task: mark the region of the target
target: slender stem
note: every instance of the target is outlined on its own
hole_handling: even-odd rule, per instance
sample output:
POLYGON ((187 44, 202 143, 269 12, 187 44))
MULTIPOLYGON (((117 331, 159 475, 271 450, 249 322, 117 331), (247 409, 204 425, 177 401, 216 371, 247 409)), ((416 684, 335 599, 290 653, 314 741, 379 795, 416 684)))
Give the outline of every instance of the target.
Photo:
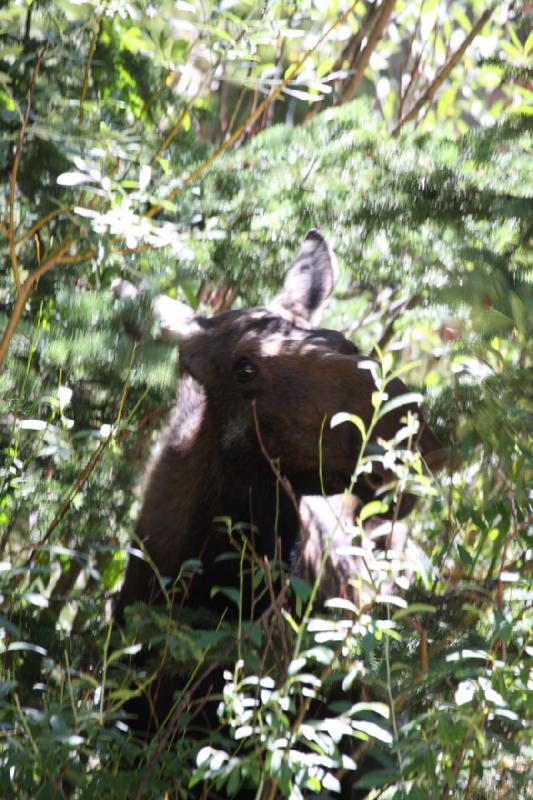
MULTIPOLYGON (((138 342, 134 342, 127 375, 123 387, 116 417, 112 428, 108 436, 99 444, 68 494, 60 510, 53 520, 43 537, 40 543, 40 547, 47 542, 53 532, 63 520, 70 510, 73 500, 79 493, 94 470, 105 450, 116 435, 116 429, 122 419, 125 401, 127 396, 130 378, 138 347, 138 342)), ((31 561, 33 556, 33 550, 28 560, 31 561)))
POLYGON ((414 81, 420 60, 426 44, 426 41, 423 42, 420 52, 415 59, 408 83, 404 91, 402 87, 404 74, 412 55, 414 42, 419 33, 422 16, 424 8, 425 0, 422 0, 418 13, 418 17, 401 61, 398 80, 398 87, 399 117, 403 115, 403 107, 414 81))
POLYGON ((8 232, 11 266, 16 290, 19 295, 21 288, 20 275, 16 253, 15 226, 14 216, 16 187, 19 167, 22 154, 22 150, 28 124, 37 77, 44 57, 49 45, 47 43, 42 49, 39 54, 33 70, 29 90, 27 96, 27 103, 20 130, 18 143, 16 149, 10 181, 9 212, 9 225, 8 232))
MULTIPOLYGON (((374 24, 379 12, 376 6, 371 6, 364 17, 356 34, 351 37, 336 60, 331 69, 332 74, 342 70, 345 61, 349 62, 351 70, 355 69, 360 56, 361 45, 367 34, 374 24)), ((323 109, 325 102, 325 98, 323 95, 322 99, 312 104, 305 114, 304 121, 306 123, 312 119, 323 109)), ((342 87, 338 87, 342 80, 335 81, 337 94, 341 92, 342 87)))
POLYGON ((441 68, 434 79, 429 85, 407 113, 398 121, 392 132, 392 136, 397 136, 404 125, 415 118, 423 106, 430 103, 438 90, 453 69, 459 62, 470 45, 488 21, 496 9, 496 4, 490 7, 485 11, 474 25, 458 49, 452 53, 446 62, 441 68))
POLYGON ((101 13, 97 20, 97 24, 92 37, 89 51, 85 67, 84 76, 80 98, 79 113, 79 123, 82 127, 84 119, 84 106, 89 84, 91 67, 93 60, 98 40, 101 32, 102 24, 102 18, 101 13))
POLYGON ((109 661, 108 657, 109 649, 113 627, 112 621, 108 626, 107 633, 104 643, 103 654, 102 675, 100 691, 99 716, 99 721, 101 727, 104 723, 104 703, 107 692, 105 691, 109 661))
POLYGON ((40 278, 58 264, 75 264, 80 263, 94 256, 96 250, 92 249, 70 256, 65 254, 71 243, 67 240, 32 272, 27 277, 21 285, 6 328, 0 342, 0 369, 2 368, 3 362, 17 326, 33 288, 40 278))
POLYGON ((344 88, 343 93, 343 102, 350 101, 361 82, 367 67, 371 56, 380 40, 393 12, 396 0, 384 0, 365 47, 358 57, 356 63, 354 71, 344 88))
POLYGON ((15 692, 14 695, 15 702, 19 715, 22 725, 30 743, 35 754, 39 757, 39 749, 33 737, 29 726, 27 722, 22 708, 20 702, 19 697, 17 692, 15 692))
MULTIPOLYGON (((384 649, 386 672, 386 678, 387 694, 389 702, 394 739, 396 745, 399 741, 399 735, 396 717, 395 703, 392 691, 392 683, 390 657, 390 638, 386 633, 384 644, 384 649)), ((403 761, 400 750, 397 754, 399 768, 402 782, 403 784, 403 761)), ((390 607, 387 603, 387 618, 390 623, 390 607)))
POLYGON ((49 222, 65 213, 70 211, 69 207, 62 206, 51 211, 44 215, 39 219, 28 229, 15 240, 15 245, 18 245, 30 238, 49 222))

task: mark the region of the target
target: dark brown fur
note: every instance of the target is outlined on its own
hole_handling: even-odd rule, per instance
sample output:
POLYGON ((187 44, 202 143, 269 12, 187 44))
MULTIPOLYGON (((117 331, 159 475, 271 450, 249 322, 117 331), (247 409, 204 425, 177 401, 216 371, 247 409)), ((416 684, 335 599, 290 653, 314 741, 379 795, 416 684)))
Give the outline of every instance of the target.
MULTIPOLYGON (((350 482, 361 441, 357 428, 346 422, 332 429, 328 423, 336 412, 356 413, 368 424, 372 416, 373 377, 352 343, 338 332, 310 327, 333 286, 334 260, 328 245, 319 232, 311 231, 288 275, 284 290, 271 307, 228 312, 207 320, 165 297, 158 307, 162 330, 179 343, 181 368, 188 375, 179 382, 176 408, 162 440, 161 449, 149 471, 137 533, 159 574, 176 582, 182 564, 189 559, 202 559, 204 572, 187 585, 187 602, 197 606, 209 603, 214 585, 238 585, 238 567, 220 566, 216 558, 231 547, 222 518, 242 524, 258 555, 273 558, 279 540, 281 556, 287 563, 298 548, 300 521, 295 504, 305 495, 341 493, 350 482), (291 492, 277 486, 275 467, 289 481, 291 492), (251 376, 239 369, 244 364, 256 371, 251 376), (318 472, 321 447, 322 475, 318 472)), ((387 414, 376 426, 371 441, 393 438, 408 410, 418 415, 420 423, 417 445, 433 469, 441 465, 440 444, 425 423, 418 407, 409 403, 387 414)), ((129 562, 117 612, 121 618, 124 607, 138 600, 149 602, 160 597, 150 564, 133 556, 129 562)), ((377 463, 372 474, 359 479, 352 491, 366 503, 390 477, 377 463)), ((392 398, 407 391, 403 383, 395 378, 386 389, 392 398)), ((404 516, 415 500, 405 496, 395 515, 404 516)))

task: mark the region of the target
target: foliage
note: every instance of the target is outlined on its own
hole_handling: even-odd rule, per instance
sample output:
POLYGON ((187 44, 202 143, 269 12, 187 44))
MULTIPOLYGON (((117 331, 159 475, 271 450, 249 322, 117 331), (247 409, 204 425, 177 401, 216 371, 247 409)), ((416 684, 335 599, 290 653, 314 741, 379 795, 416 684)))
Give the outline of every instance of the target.
MULTIPOLYGON (((0 8, 0 170, 2 174, 0 244, 6 268, 0 294, 3 369, 0 373, 0 498, 2 677, 0 700, 0 795, 21 797, 139 797, 236 796, 241 786, 253 785, 259 797, 331 796, 354 780, 374 798, 531 797, 530 677, 531 441, 531 224, 530 55, 533 42, 518 4, 498 4, 454 69, 449 59, 488 8, 482 3, 223 2, 12 0, 0 8), (272 297, 301 239, 312 225, 328 231, 341 267, 341 286, 328 312, 327 325, 346 331, 366 353, 380 344, 383 389, 394 370, 425 394, 429 415, 451 453, 449 468, 431 487, 412 463, 421 498, 408 523, 411 543, 403 560, 383 551, 371 571, 378 602, 363 610, 341 597, 321 608, 316 590, 294 574, 264 619, 235 626, 185 608, 176 619, 162 609, 131 608, 121 631, 112 624, 112 599, 122 577, 138 505, 136 486, 173 399, 175 354, 158 339, 148 311, 157 290, 220 310, 233 300, 244 305, 272 297), (208 670, 223 667, 227 681, 217 689, 221 726, 200 734, 186 696, 169 703, 169 723, 149 744, 130 734, 125 704, 156 676, 160 663, 195 682, 208 670), (110 282, 120 274, 142 286, 144 302, 134 309, 111 301, 110 282), (368 33, 391 6, 387 26, 368 51, 368 33), (423 95, 440 73, 444 79, 434 97, 423 95), (413 125, 401 120, 421 100, 413 125)), ((362 509, 349 546, 359 548, 363 518, 380 509, 362 509)), ((258 588, 267 592, 277 565, 258 573, 258 588)))

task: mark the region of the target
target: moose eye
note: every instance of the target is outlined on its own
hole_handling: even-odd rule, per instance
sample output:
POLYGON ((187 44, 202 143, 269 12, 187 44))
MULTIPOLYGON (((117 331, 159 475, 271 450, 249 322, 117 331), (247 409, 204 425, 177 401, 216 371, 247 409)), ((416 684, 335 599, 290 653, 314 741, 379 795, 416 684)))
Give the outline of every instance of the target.
POLYGON ((258 371, 256 366, 245 356, 238 357, 233 365, 233 370, 240 383, 245 383, 254 378, 258 371))

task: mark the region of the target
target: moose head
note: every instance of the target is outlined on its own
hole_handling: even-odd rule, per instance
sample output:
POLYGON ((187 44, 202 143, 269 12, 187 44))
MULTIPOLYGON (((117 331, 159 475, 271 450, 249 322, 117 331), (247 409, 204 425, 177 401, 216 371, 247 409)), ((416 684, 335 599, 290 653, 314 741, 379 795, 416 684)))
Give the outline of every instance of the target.
MULTIPOLYGON (((392 477, 379 457, 372 461, 372 470, 352 479, 362 440, 360 427, 347 421, 331 428, 331 419, 340 412, 356 415, 368 429, 374 414, 373 396, 377 388, 368 362, 340 332, 314 327, 332 290, 336 273, 334 256, 325 238, 316 230, 309 231, 277 297, 268 307, 229 311, 208 319, 172 298, 159 296, 153 306, 163 337, 179 346, 179 364, 184 376, 179 382, 177 402, 158 455, 150 468, 137 532, 159 573, 175 581, 185 560, 202 559, 203 571, 190 585, 187 601, 199 605, 209 600, 213 586, 239 579, 216 561, 218 556, 229 549, 227 519, 245 533, 257 554, 273 557, 277 551, 288 562, 298 547, 298 501, 303 495, 336 494, 349 487, 364 503, 381 494, 392 477)), ((411 446, 418 448, 431 471, 442 465, 441 445, 427 425, 417 404, 409 402, 392 408, 377 421, 370 437, 369 447, 379 448, 379 441, 395 438, 408 411, 419 419, 419 427, 411 446)), ((154 594, 147 563, 131 557, 120 601, 121 608, 138 599, 149 600, 154 594)), ((385 388, 390 399, 407 393, 405 385, 396 377, 385 388)), ((117 297, 135 297, 135 288, 120 280, 113 285, 117 297)), ((394 513, 404 516, 414 501, 404 496, 394 513)))

